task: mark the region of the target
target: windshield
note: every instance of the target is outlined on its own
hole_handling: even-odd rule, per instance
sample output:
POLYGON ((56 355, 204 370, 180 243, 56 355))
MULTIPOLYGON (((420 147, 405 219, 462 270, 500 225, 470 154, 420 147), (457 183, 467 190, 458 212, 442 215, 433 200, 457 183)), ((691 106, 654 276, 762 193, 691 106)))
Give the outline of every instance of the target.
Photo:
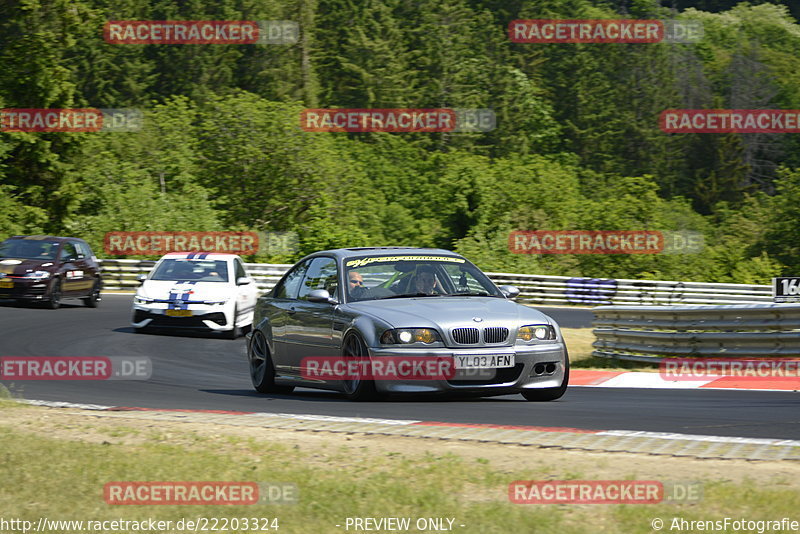
POLYGON ((475 266, 462 258, 451 256, 378 256, 349 259, 345 261, 347 287, 349 301, 358 301, 394 298, 437 296, 482 296, 503 297, 496 286, 475 266))
POLYGON ((31 259, 44 260, 55 260, 59 249, 59 242, 38 241, 23 239, 12 239, 0 243, 0 259, 5 258, 31 259))
POLYGON ((228 269, 226 260, 192 260, 179 258, 177 259, 167 259, 162 261, 150 276, 149 280, 162 281, 187 281, 210 282, 228 282, 228 269))

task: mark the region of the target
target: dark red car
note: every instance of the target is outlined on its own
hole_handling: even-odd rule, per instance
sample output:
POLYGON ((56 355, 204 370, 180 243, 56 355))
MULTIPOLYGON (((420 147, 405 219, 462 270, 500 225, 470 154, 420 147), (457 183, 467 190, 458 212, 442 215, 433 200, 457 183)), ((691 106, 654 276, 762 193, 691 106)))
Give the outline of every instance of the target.
POLYGON ((64 298, 81 298, 88 307, 97 307, 102 287, 101 268, 88 244, 81 239, 49 236, 13 236, 0 243, 0 299, 15 299, 19 302, 45 302, 50 309, 57 309, 64 298))

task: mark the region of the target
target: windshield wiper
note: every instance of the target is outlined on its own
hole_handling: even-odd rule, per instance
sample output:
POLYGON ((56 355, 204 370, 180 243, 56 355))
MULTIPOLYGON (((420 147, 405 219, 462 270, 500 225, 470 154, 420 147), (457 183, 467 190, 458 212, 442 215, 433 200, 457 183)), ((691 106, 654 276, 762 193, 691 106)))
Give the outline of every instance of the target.
POLYGON ((489 292, 485 291, 468 291, 464 292, 460 292, 452 293, 448 294, 448 296, 492 296, 489 292))

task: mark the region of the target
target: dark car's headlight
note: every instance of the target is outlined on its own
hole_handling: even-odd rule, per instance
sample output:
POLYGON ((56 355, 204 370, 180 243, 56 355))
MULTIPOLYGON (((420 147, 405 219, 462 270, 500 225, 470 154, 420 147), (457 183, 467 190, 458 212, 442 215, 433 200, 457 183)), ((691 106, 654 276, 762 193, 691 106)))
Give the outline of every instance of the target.
POLYGON ((536 325, 528 325, 520 327, 517 334, 517 341, 528 342, 539 340, 539 341, 548 340, 554 340, 557 338, 555 330, 551 325, 534 324, 536 325))
POLYGON ((380 342, 387 345, 392 344, 406 344, 419 343, 430 344, 442 341, 441 337, 435 329, 425 328, 409 328, 405 329, 393 329, 385 331, 381 336, 380 342))
POLYGON ((37 271, 31 272, 25 274, 22 278, 28 279, 43 280, 49 278, 51 275, 51 273, 44 271, 37 271))

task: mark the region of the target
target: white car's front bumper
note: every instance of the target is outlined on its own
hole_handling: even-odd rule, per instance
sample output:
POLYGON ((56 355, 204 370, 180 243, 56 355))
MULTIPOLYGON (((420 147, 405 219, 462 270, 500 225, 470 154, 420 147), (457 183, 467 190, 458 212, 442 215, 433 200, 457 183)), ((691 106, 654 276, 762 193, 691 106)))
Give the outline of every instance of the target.
POLYGON ((231 331, 234 327, 234 302, 228 302, 222 305, 216 304, 190 304, 183 306, 184 310, 169 309, 170 305, 166 303, 156 302, 152 303, 133 303, 133 311, 132 325, 136 328, 171 328, 208 329, 214 331, 231 331))

